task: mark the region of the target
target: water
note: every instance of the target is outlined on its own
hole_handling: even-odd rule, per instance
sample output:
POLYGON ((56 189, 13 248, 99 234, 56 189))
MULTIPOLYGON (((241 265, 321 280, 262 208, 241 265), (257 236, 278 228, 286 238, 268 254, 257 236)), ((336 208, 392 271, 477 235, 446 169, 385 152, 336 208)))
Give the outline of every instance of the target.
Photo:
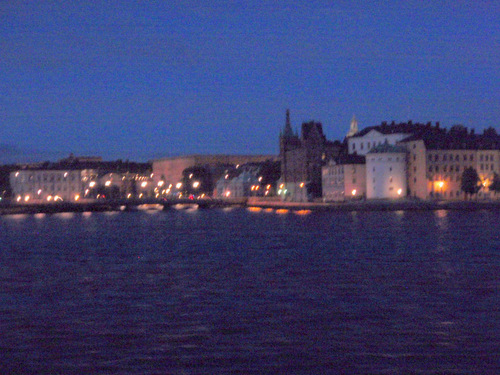
POLYGON ((327 213, 296 214, 235 209, 220 210, 0 216, 0 373, 106 374, 499 374, 500 356, 500 212, 488 211, 463 212, 455 211, 327 213))

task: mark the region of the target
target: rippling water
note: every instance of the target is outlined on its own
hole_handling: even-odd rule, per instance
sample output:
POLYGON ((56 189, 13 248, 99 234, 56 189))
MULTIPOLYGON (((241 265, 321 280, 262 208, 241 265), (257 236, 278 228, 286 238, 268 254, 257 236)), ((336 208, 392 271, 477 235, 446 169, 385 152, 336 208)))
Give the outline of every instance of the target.
POLYGON ((500 213, 492 211, 459 212, 455 211, 326 213, 281 213, 237 209, 219 210, 0 216, 0 373, 111 374, 500 374, 500 213))

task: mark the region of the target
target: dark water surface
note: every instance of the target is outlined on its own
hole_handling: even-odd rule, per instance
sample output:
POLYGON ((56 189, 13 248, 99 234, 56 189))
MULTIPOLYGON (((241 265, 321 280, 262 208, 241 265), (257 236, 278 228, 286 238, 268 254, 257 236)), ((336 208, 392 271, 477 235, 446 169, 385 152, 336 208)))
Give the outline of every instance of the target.
POLYGON ((236 209, 222 210, 0 216, 0 374, 27 373, 80 374, 500 374, 500 212, 491 211, 460 212, 456 211, 328 213, 295 214, 236 209))

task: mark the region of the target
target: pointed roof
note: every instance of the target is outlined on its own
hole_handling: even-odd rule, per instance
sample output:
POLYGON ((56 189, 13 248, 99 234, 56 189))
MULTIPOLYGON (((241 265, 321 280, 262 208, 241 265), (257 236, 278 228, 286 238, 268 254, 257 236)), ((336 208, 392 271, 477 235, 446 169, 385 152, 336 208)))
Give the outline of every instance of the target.
POLYGON ((357 133, 358 133, 358 123, 356 118, 354 114, 351 120, 350 129, 348 133, 347 132, 347 137, 351 137, 357 133))
POLYGON ((294 135, 293 131, 291 127, 290 118, 290 112, 288 108, 286 111, 286 119, 285 126, 283 131, 282 136, 286 138, 294 137, 294 135))

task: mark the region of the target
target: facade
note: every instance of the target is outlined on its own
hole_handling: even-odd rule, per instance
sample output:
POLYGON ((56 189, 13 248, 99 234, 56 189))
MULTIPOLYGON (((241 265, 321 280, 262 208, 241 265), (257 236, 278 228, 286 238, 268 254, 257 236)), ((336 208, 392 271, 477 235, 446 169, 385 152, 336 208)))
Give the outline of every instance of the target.
POLYGON ((339 201, 354 200, 366 198, 366 165, 364 156, 354 155, 347 155, 336 160, 338 161, 331 160, 322 169, 322 179, 323 201, 339 201))
POLYGON ((479 198, 490 198, 494 195, 489 190, 489 186, 492 182, 495 173, 500 174, 500 138, 494 129, 487 129, 482 135, 477 135, 473 130, 469 131, 461 126, 454 126, 449 130, 431 131, 413 136, 400 142, 408 149, 408 188, 411 196, 423 199, 464 199, 464 194, 461 190, 461 178, 465 169, 470 167, 476 170, 480 178, 481 188, 478 193, 479 198))
POLYGON ((56 201, 77 201, 84 197, 85 192, 97 177, 96 170, 18 170, 10 173, 10 183, 12 190, 14 199, 20 203, 36 203, 56 201))
POLYGON ((281 195, 284 199, 298 201, 321 197, 322 173, 321 168, 327 161, 336 157, 341 152, 342 146, 340 142, 332 142, 327 140, 323 132, 322 124, 314 121, 303 123, 301 127, 301 132, 300 136, 292 131, 290 120, 290 114, 287 109, 286 114, 285 126, 280 136, 281 185, 280 185, 281 195))
POLYGON ((402 146, 397 146, 386 143, 374 147, 369 151, 366 157, 366 193, 367 199, 396 198, 406 197, 407 193, 406 153, 406 148, 402 146))
POLYGON ((184 170, 190 167, 194 167, 203 166, 213 168, 226 165, 241 165, 254 162, 263 162, 269 160, 276 160, 278 157, 271 155, 185 155, 187 156, 169 157, 152 161, 153 175, 153 183, 156 185, 161 184, 165 186, 174 186, 182 181, 184 170))
POLYGON ((252 195, 256 195, 257 191, 261 189, 260 187, 260 183, 256 174, 249 171, 244 171, 238 176, 231 178, 224 176, 219 179, 216 184, 215 195, 222 198, 236 198, 247 197, 252 195))

